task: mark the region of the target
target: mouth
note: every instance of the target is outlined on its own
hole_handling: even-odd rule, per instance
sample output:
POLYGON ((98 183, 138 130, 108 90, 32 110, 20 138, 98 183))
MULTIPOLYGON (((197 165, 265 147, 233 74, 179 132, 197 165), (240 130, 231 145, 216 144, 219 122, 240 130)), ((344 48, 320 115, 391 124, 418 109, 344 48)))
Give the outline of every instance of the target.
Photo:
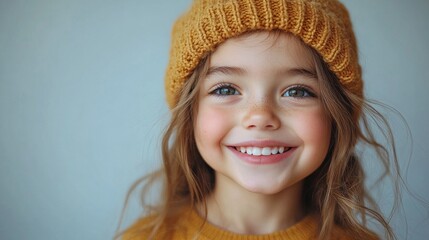
POLYGON ((240 146, 233 146, 232 148, 237 151, 242 153, 245 154, 253 156, 265 156, 276 155, 281 154, 287 152, 293 148, 289 147, 282 146, 274 147, 258 147, 246 146, 248 147, 240 146))

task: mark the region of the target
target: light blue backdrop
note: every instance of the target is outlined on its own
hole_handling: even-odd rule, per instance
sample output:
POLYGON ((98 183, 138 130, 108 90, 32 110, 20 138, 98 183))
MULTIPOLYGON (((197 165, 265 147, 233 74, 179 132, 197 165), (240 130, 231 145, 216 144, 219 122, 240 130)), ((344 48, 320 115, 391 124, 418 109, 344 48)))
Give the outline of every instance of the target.
MULTIPOLYGON (((0 1, 0 238, 9 240, 26 239, 42 240, 51 239, 73 240, 78 239, 111 239, 117 223, 126 191, 134 180, 157 166, 159 157, 157 142, 168 115, 163 92, 163 77, 168 55, 170 29, 174 20, 189 4, 191 0, 161 1, 42 0, 32 1, 0 1)), ((429 108, 429 0, 359 0, 343 0, 351 12, 360 47, 361 62, 364 69, 366 94, 371 98, 383 101, 399 110, 408 121, 414 140, 413 153, 408 172, 408 183, 414 191, 429 200, 428 176, 429 108)), ((426 239, 429 235, 429 222, 423 208, 418 206, 416 201, 405 197, 404 206, 408 221, 409 239, 426 239)), ((409 146, 406 134, 401 123, 393 119, 394 129, 398 130, 398 144, 401 166, 405 167, 409 146)), ((135 217, 137 207, 132 204, 127 223, 135 217)), ((388 206, 392 197, 385 195, 377 201, 388 206)), ((398 228, 399 236, 404 236, 404 228, 398 228)))

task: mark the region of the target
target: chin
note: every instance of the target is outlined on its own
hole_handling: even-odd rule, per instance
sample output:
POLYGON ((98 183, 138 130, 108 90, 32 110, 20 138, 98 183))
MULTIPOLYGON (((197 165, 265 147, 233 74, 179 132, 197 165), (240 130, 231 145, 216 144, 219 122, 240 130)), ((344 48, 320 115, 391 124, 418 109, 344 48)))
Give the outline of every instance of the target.
POLYGON ((289 189, 296 184, 282 184, 274 183, 270 181, 245 181, 247 182, 242 182, 240 185, 245 189, 250 192, 258 194, 269 195, 274 195, 280 193, 289 189))

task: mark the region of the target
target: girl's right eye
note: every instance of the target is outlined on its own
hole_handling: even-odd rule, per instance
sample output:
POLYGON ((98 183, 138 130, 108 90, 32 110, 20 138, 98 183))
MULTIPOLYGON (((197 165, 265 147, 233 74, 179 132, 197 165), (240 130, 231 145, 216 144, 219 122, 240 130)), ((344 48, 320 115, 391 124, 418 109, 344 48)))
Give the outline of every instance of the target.
POLYGON ((224 84, 217 86, 214 90, 209 93, 212 95, 222 96, 239 95, 239 93, 237 89, 231 85, 229 84, 224 84))

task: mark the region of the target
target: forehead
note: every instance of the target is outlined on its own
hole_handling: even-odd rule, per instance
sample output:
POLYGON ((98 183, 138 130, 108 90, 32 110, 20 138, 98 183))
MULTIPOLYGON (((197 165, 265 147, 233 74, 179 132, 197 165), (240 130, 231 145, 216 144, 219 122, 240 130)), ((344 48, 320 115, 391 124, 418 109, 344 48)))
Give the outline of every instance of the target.
POLYGON ((210 65, 233 65, 239 63, 244 64, 253 62, 258 65, 261 63, 273 65, 283 65, 298 67, 314 68, 314 57, 310 47, 306 46, 299 38, 289 33, 278 31, 252 31, 227 40, 216 48, 217 49, 211 54, 210 61, 210 65))

